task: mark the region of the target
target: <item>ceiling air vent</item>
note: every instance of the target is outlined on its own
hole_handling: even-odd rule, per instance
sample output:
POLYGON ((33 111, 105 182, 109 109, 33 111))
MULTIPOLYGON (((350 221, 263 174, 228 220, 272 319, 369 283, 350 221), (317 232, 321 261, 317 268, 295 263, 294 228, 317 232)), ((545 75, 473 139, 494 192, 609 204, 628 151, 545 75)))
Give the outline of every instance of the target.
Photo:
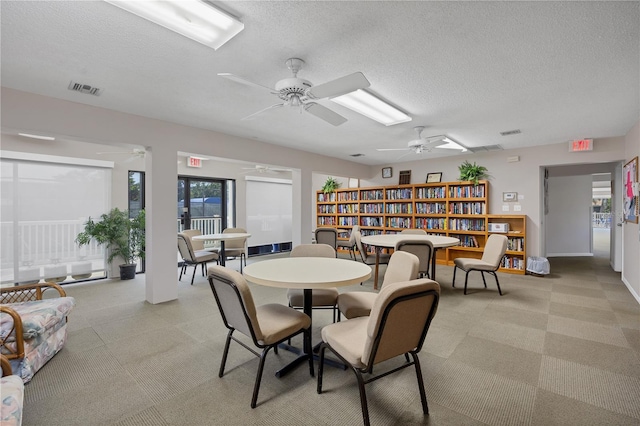
POLYGON ((499 145, 486 145, 488 146, 473 147, 469 148, 470 151, 475 153, 476 152, 497 151, 503 150, 503 148, 499 145))
POLYGON ((102 91, 102 89, 101 89, 84 84, 71 81, 67 89, 85 94, 88 94, 96 96, 100 95, 102 91))
POLYGON ((514 130, 513 130, 501 132, 499 133, 503 136, 507 136, 511 135, 520 134, 522 130, 516 129, 514 130))
POLYGON ((350 154, 351 157, 359 157, 364 156, 366 155, 361 153, 357 153, 355 154, 350 154))

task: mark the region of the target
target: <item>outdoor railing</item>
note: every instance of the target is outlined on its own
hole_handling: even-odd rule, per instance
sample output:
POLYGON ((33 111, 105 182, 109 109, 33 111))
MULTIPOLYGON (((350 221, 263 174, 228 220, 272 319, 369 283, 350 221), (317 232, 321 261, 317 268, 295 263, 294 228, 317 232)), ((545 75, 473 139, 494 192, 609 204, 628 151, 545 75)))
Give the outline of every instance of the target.
POLYGON ((611 226, 611 213, 592 213, 592 227, 601 228, 610 228, 611 226))

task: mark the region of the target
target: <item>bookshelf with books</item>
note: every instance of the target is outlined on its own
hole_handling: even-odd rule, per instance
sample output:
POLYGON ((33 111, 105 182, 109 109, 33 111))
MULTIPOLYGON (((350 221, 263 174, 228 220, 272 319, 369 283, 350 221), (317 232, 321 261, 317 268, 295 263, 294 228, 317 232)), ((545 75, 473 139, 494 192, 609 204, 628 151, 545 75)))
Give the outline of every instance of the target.
MULTIPOLYGON (((503 259, 501 268, 499 270, 500 272, 525 273, 526 265, 526 215, 487 215, 488 224, 508 224, 508 232, 499 232, 507 236, 507 250, 503 259)), ((488 231, 488 235, 498 232, 488 231)))
POLYGON ((489 215, 488 197, 489 185, 487 181, 480 181, 477 186, 470 182, 449 182, 407 185, 384 186, 354 189, 338 189, 335 193, 327 194, 317 191, 317 226, 332 226, 338 229, 339 239, 347 239, 354 225, 359 225, 363 236, 390 233, 396 233, 408 228, 424 229, 428 234, 450 236, 460 239, 461 245, 438 251, 438 263, 452 265, 456 257, 481 257, 489 233, 489 223, 509 223, 509 246, 501 272, 524 273, 526 258, 526 215, 489 215))

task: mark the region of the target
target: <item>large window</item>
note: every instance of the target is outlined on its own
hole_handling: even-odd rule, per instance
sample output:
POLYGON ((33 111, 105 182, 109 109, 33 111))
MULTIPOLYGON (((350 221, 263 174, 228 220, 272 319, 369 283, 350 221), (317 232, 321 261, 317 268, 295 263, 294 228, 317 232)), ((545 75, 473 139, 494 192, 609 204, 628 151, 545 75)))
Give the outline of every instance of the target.
POLYGON ((179 176, 177 184, 177 207, 178 231, 185 229, 200 229, 203 234, 220 233, 223 229, 235 226, 235 181, 231 180, 201 178, 197 177, 179 176))
MULTIPOLYGON (((81 230, 88 217, 96 218, 110 209, 111 169, 107 167, 63 163, 61 157, 52 157, 51 162, 47 162, 47 156, 37 156, 41 161, 30 161, 23 155, 5 155, 0 160, 1 190, 1 230, 0 279, 2 284, 29 283, 41 281, 69 282, 84 279, 105 276, 105 258, 103 248, 93 243, 81 248, 75 243, 75 237, 81 230)), ((105 163, 94 161, 94 164, 105 163)))

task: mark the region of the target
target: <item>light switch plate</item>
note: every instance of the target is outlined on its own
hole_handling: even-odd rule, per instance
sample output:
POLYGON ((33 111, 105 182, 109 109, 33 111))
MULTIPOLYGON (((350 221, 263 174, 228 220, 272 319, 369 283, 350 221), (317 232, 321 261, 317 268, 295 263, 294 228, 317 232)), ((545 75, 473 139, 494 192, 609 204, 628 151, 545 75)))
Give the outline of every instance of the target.
POLYGON ((521 205, 517 204, 515 205, 514 206, 514 211, 521 211, 521 205))
POLYGON ((508 212, 509 210, 509 205, 507 204, 503 204, 502 207, 502 211, 504 212, 508 212))

